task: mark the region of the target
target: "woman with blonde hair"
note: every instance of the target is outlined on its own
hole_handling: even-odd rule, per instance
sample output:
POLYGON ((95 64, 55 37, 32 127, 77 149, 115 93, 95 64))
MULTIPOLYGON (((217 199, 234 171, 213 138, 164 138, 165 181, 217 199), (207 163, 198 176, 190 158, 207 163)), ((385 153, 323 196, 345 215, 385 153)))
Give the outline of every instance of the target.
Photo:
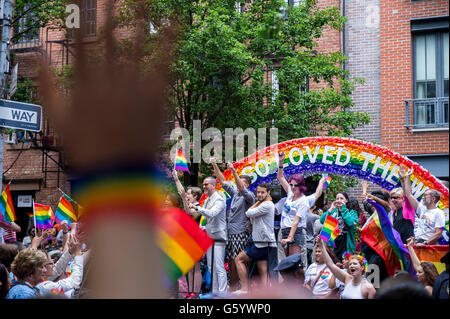
POLYGON ((393 228, 399 232, 403 243, 406 243, 407 239, 414 236, 414 226, 412 220, 405 218, 409 215, 407 210, 411 210, 412 208, 408 201, 405 197, 402 188, 395 188, 390 193, 390 200, 393 207, 392 222, 393 228))
POLYGON ((26 248, 18 253, 11 265, 11 270, 17 279, 7 294, 6 299, 27 299, 39 296, 39 291, 35 286, 44 280, 47 273, 47 269, 46 267, 48 262, 47 255, 42 251, 32 248, 26 248))

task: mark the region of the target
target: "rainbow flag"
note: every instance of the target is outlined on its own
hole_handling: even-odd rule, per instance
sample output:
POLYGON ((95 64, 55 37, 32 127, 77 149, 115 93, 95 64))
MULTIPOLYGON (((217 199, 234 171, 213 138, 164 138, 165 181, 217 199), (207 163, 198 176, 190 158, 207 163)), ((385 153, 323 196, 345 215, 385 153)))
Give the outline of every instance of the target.
POLYGON ((449 245, 426 245, 424 246, 413 246, 415 252, 420 262, 430 262, 435 265, 437 269, 439 274, 446 270, 446 264, 440 262, 440 260, 449 250, 449 245))
POLYGON ((0 218, 4 223, 9 225, 16 220, 16 217, 14 207, 12 200, 12 195, 11 197, 10 191, 9 184, 8 184, 3 191, 0 198, 0 218))
POLYGON ((174 169, 190 172, 188 168, 187 161, 185 156, 181 150, 177 150, 177 154, 175 160, 174 169))
POLYGON ((384 259, 389 276, 393 276, 396 270, 404 270, 409 272, 414 278, 416 277, 409 252, 403 243, 400 235, 393 227, 386 212, 381 205, 369 199, 367 200, 377 211, 371 216, 363 227, 361 233, 361 238, 384 259))
POLYGON ((327 174, 322 175, 326 178, 325 181, 324 186, 323 184, 323 189, 326 189, 329 185, 331 183, 332 177, 327 174))
POLYGON ((335 246, 334 241, 341 231, 339 229, 338 224, 338 220, 335 218, 329 215, 327 215, 326 219, 323 226, 322 230, 319 236, 322 240, 335 246))
POLYGON ((200 229, 199 225, 185 212, 178 208, 172 208, 163 212, 158 222, 156 236, 157 240, 157 244, 162 253, 163 259, 163 267, 168 279, 174 282, 184 274, 190 271, 195 264, 200 260, 208 249, 213 245, 213 241, 204 230, 200 229))
POLYGON ((53 227, 54 218, 54 214, 50 206, 42 205, 43 204, 34 203, 34 212, 35 222, 36 228, 43 229, 48 229, 53 227))
POLYGON ((55 216, 57 223, 61 223, 63 221, 67 221, 69 226, 70 226, 72 222, 77 222, 78 219, 76 214, 70 202, 71 200, 70 198, 65 195, 62 195, 60 199, 55 215, 55 216))

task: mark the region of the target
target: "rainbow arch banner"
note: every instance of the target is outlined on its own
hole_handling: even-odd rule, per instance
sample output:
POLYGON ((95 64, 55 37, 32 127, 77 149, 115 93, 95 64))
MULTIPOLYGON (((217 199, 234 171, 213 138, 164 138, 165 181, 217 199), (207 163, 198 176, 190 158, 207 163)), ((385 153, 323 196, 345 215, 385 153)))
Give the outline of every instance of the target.
MULTIPOLYGON (((252 183, 249 189, 253 192, 261 182, 269 182, 276 178, 278 166, 278 153, 284 151, 285 155, 284 166, 284 173, 286 177, 299 173, 303 174, 316 173, 328 173, 346 176, 351 176, 369 181, 388 191, 401 186, 397 171, 401 165, 415 170, 411 178, 411 186, 413 195, 417 198, 421 197, 427 189, 436 189, 442 194, 440 205, 449 208, 449 193, 439 180, 420 165, 401 155, 387 148, 367 142, 350 138, 332 137, 309 137, 307 138, 295 139, 279 143, 258 151, 245 158, 233 163, 238 175, 244 174, 251 177, 252 183)), ((222 173, 226 180, 234 181, 232 172, 228 169, 222 173)), ((224 191, 219 184, 218 190, 224 191)), ((202 198, 201 203, 206 199, 202 198)))

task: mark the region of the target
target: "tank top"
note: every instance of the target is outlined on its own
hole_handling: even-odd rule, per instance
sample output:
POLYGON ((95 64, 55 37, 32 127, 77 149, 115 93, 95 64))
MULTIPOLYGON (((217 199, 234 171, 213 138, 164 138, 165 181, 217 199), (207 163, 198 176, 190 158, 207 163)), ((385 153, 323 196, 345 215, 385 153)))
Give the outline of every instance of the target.
POLYGON ((351 281, 347 284, 345 286, 344 290, 341 295, 341 299, 363 299, 363 298, 361 290, 361 286, 363 282, 363 280, 356 286, 354 286, 352 281, 351 281))

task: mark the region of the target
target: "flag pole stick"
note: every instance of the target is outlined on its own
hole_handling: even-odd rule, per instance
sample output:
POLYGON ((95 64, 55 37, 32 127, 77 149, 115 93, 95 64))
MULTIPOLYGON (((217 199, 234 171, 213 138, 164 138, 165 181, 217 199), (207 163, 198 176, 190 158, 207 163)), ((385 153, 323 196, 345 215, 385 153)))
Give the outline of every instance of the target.
POLYGON ((35 210, 34 199, 32 200, 33 208, 33 216, 34 220, 35 234, 37 237, 37 232, 36 221, 35 210))
POLYGON ((68 195, 64 192, 58 187, 58 190, 66 196, 70 198, 70 200, 80 207, 81 208, 83 207, 79 204, 68 195))

